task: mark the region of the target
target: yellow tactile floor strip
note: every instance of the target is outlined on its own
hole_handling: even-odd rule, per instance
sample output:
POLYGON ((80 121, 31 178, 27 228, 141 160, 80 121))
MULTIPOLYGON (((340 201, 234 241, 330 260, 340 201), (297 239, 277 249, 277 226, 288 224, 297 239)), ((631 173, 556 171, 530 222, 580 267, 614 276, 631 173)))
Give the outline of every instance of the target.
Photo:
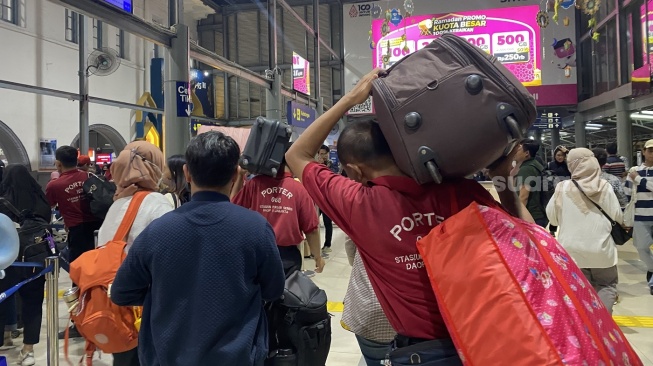
POLYGON ((613 318, 618 325, 623 327, 642 328, 653 328, 653 317, 647 316, 613 316, 613 318))

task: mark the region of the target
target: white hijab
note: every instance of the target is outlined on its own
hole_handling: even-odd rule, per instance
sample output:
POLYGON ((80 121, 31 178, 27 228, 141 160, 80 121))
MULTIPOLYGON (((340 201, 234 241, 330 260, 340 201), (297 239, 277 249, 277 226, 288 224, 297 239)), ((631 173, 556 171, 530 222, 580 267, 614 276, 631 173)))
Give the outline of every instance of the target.
POLYGON ((567 186, 569 187, 566 193, 570 198, 580 209, 585 214, 589 213, 590 207, 594 205, 586 199, 585 195, 595 203, 600 204, 605 187, 609 183, 601 178, 601 168, 597 160, 591 150, 584 148, 575 148, 570 151, 567 157, 567 164, 572 176, 572 180, 576 181, 585 194, 581 193, 573 182, 567 186))

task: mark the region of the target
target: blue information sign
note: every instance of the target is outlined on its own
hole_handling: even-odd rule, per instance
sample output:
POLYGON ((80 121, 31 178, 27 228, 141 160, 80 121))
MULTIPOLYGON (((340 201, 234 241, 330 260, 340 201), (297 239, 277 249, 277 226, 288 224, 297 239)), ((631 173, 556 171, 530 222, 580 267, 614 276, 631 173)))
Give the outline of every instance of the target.
POLYGON ((103 1, 114 6, 126 12, 131 13, 132 13, 133 9, 132 4, 132 0, 105 0, 103 1))
POLYGON ((316 111, 312 108, 305 105, 300 104, 290 100, 287 104, 287 116, 288 124, 297 127, 302 128, 306 128, 315 121, 316 117, 316 111))
POLYGON ((190 83, 182 81, 176 81, 176 93, 177 115, 179 117, 190 117, 193 110, 192 100, 190 94, 190 83))

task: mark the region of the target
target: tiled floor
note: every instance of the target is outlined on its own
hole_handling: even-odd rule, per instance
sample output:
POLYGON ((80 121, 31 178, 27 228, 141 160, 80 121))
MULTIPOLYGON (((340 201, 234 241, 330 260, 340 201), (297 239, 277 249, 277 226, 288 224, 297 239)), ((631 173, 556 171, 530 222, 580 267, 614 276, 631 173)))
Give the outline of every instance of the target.
MULTIPOLYGON (((619 287, 621 302, 615 306, 615 315, 653 317, 653 299, 644 283, 645 271, 631 243, 620 248, 620 282, 619 287)), ((327 292, 330 301, 339 302, 343 300, 349 279, 350 271, 344 248, 344 235, 340 230, 334 229, 333 250, 330 254, 324 272, 315 276, 313 281, 327 292)), ((339 326, 341 313, 334 313, 333 324, 333 339, 327 366, 364 366, 356 341, 353 335, 339 326)), ((644 365, 653 366, 653 325, 649 318, 647 325, 652 328, 638 327, 626 327, 622 328, 624 332, 641 357, 644 365)), ((41 337, 42 341, 36 348, 37 365, 46 366, 46 329, 44 316, 43 328, 41 337)), ((75 365, 83 353, 84 342, 72 339, 70 349, 71 360, 75 365)), ((94 361, 94 366, 107 366, 112 365, 112 356, 102 354, 100 358, 94 361)), ((67 321, 66 307, 60 299, 59 313, 60 317, 59 324, 62 330, 67 321)), ((0 352, 0 354, 8 356, 10 364, 16 364, 18 348, 13 350, 0 352)), ((70 285, 70 281, 64 271, 60 280, 60 289, 67 289, 70 285)), ((63 341, 60 345, 61 364, 66 365, 63 355, 63 341)), ((306 260, 307 267, 314 265, 314 261, 306 260)))

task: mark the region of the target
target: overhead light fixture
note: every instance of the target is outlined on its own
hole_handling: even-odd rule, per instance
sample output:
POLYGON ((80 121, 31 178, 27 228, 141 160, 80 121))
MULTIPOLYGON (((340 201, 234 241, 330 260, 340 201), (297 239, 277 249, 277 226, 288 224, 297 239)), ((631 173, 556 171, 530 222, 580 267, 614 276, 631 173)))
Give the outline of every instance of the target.
POLYGON ((640 120, 653 121, 653 115, 647 114, 637 113, 633 113, 630 115, 631 119, 640 120))
POLYGON ((601 129, 601 127, 598 127, 586 126, 585 129, 588 130, 596 131, 601 129))
POLYGON ((641 111, 640 113, 648 115, 653 115, 653 111, 643 110, 645 111, 641 111))
POLYGON ((585 125, 588 127, 595 127, 602 128, 603 126, 602 124, 588 123, 585 125))

